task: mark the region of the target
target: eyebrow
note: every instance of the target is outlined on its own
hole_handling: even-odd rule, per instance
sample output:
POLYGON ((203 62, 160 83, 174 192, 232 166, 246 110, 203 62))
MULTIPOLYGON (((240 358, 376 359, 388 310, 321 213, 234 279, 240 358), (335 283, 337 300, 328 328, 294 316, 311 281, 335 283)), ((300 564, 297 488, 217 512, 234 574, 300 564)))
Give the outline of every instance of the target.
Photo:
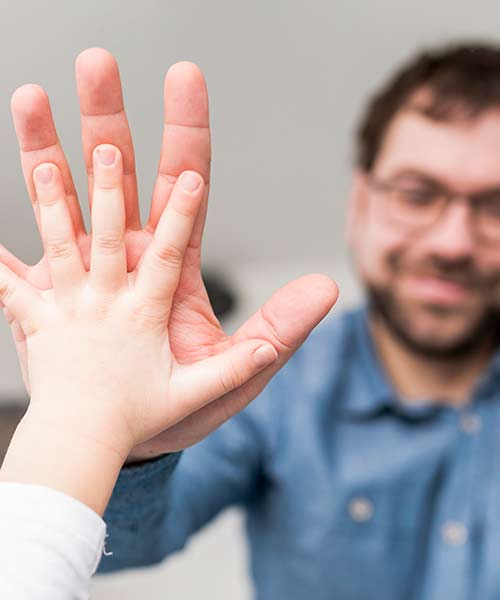
MULTIPOLYGON (((433 175, 415 168, 404 168, 397 171, 389 177, 392 180, 407 178, 417 179, 426 184, 434 186, 434 187, 446 190, 451 189, 447 184, 441 181, 433 175)), ((488 187, 471 192, 466 195, 479 196, 488 195, 494 193, 500 193, 500 182, 499 182, 488 187)))
POLYGON ((428 173, 419 170, 406 168, 397 171, 390 176, 391 179, 396 179, 406 177, 417 178, 433 184, 438 185, 442 187, 446 187, 446 185, 432 175, 428 173))

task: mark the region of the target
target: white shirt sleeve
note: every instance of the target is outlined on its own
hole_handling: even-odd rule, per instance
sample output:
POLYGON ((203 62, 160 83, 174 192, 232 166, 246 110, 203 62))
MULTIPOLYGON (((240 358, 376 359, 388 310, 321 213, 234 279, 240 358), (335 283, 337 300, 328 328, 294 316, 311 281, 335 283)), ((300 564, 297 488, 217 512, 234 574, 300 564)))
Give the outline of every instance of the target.
POLYGON ((63 493, 44 486, 20 483, 0 482, 0 598, 12 600, 81 600, 89 598, 91 577, 95 572, 103 552, 106 533, 106 525, 100 516, 83 503, 63 493))

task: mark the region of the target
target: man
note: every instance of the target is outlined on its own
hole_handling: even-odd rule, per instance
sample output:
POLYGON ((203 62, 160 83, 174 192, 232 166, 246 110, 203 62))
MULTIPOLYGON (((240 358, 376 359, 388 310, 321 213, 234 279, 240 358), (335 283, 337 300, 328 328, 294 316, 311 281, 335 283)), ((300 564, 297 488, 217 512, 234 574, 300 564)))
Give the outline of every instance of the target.
POLYGON ((106 514, 111 555, 102 560, 101 571, 154 563, 183 546, 190 535, 228 505, 241 504, 245 511, 254 580, 259 599, 341 598, 346 600, 420 598, 428 600, 500 597, 500 412, 497 296, 500 268, 500 49, 483 46, 464 46, 423 54, 397 74, 369 104, 360 127, 347 234, 355 263, 367 291, 368 306, 338 318, 316 331, 252 404, 181 455, 171 451, 191 444, 190 437, 177 444, 158 440, 136 456, 170 454, 123 469, 106 514))

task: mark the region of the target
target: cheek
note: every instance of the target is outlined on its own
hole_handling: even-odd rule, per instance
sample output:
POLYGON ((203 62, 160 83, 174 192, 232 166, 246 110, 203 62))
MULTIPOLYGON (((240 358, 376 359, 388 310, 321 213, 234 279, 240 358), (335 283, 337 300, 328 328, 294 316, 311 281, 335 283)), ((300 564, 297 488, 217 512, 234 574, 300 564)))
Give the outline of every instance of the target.
POLYGON ((357 270, 363 281, 377 285, 386 285, 391 283, 394 273, 391 267, 390 258, 404 254, 407 243, 406 239, 389 227, 385 226, 377 220, 373 218, 365 221, 364 226, 359 228, 354 251, 357 270))
POLYGON ((485 297, 489 297, 497 307, 500 307, 500 249, 496 249, 486 249, 477 260, 477 270, 491 282, 487 286, 485 297))
POLYGON ((500 273, 500 248, 486 248, 477 259, 477 263, 478 267, 483 273, 490 274, 500 273))

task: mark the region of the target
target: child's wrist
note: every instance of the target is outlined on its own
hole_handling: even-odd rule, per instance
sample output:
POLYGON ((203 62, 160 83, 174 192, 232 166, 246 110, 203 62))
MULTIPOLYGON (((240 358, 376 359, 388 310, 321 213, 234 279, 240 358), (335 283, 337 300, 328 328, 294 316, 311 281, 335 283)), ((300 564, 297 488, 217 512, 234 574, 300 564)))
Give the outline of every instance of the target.
POLYGON ((31 395, 29 407, 23 420, 38 424, 43 424, 47 427, 61 431, 69 430, 75 435, 89 438, 89 442, 95 442, 114 451, 125 460, 134 445, 133 437, 129 427, 119 410, 120 402, 109 393, 107 397, 99 398, 95 395, 89 398, 83 397, 76 390, 74 395, 70 390, 67 394, 41 394, 35 389, 31 395))
POLYGON ((102 436, 106 429, 102 423, 93 428, 84 422, 78 423, 78 414, 67 418, 50 414, 40 414, 41 405, 33 409, 31 405, 15 432, 0 472, 0 480, 44 485, 65 493, 81 501, 102 516, 121 468, 131 448, 126 444, 114 445, 116 438, 110 443, 102 436))

